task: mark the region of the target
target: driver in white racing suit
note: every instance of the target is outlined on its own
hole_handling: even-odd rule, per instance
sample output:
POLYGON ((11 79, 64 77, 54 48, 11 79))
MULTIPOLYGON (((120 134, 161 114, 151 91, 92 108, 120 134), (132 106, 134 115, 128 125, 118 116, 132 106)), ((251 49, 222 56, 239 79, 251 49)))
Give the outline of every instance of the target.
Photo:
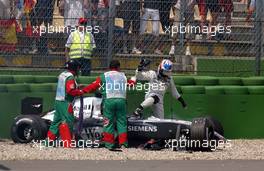
POLYGON ((183 107, 186 108, 187 106, 185 102, 177 90, 172 77, 172 63, 171 61, 167 59, 163 60, 162 61, 158 67, 158 71, 156 72, 152 70, 145 71, 146 66, 151 62, 145 59, 142 59, 138 68, 136 71, 136 76, 137 80, 142 80, 149 81, 149 87, 148 91, 145 96, 145 99, 134 112, 132 116, 133 119, 137 119, 141 118, 143 110, 148 107, 152 107, 154 117, 161 118, 159 119, 164 119, 164 112, 163 101, 164 95, 167 89, 168 89, 169 87, 173 97, 179 101, 180 101, 183 107))

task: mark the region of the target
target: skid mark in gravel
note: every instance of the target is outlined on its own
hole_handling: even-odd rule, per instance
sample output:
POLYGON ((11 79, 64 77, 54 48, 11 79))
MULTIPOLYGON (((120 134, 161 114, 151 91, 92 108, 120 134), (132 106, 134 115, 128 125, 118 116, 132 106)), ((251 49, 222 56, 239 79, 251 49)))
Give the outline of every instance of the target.
POLYGON ((78 149, 48 148, 39 149, 41 148, 34 146, 32 144, 15 144, 8 140, 0 141, 0 160, 66 160, 85 160, 89 159, 94 160, 172 160, 176 159, 183 160, 215 160, 238 159, 264 159, 264 140, 235 140, 231 141, 231 147, 222 149, 219 149, 214 152, 195 152, 191 153, 183 151, 175 152, 169 149, 164 150, 160 151, 148 151, 132 148, 128 149, 124 149, 123 152, 111 152, 103 148, 97 149, 86 149, 82 150, 78 149))

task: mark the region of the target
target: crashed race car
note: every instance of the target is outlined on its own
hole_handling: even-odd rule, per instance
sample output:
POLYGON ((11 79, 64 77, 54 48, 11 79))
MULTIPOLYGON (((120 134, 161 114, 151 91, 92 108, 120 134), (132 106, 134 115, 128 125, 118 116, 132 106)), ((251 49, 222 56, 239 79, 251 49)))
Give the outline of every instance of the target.
MULTIPOLYGON (((140 146, 146 149, 156 150, 164 148, 171 148, 175 150, 207 151, 211 151, 217 147, 220 141, 225 142, 224 131, 221 123, 211 117, 196 118, 191 121, 178 120, 172 119, 160 119, 152 117, 145 119, 132 119, 128 117, 127 127, 129 147, 138 147, 140 146)), ((34 101, 34 97, 33 99, 24 104, 22 102, 22 109, 26 107, 26 113, 25 111, 20 115, 15 118, 11 128, 11 138, 16 143, 29 143, 32 141, 36 141, 46 139, 47 132, 50 125, 53 120, 53 118, 55 111, 53 110, 43 113, 38 110, 37 113, 35 108, 42 106, 39 102, 34 101)), ((75 138, 78 139, 95 141, 96 140, 100 141, 102 137, 103 123, 103 119, 101 107, 102 100, 101 96, 96 96, 94 97, 87 97, 76 99, 73 106, 74 111, 74 115, 76 119, 74 130, 75 138)))

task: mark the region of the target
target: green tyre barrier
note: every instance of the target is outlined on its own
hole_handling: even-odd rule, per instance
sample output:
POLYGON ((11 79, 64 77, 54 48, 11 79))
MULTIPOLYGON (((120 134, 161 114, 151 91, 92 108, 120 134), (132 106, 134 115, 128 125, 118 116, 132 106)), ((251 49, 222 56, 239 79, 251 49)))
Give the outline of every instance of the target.
POLYGON ((197 77, 199 78, 194 78, 196 86, 197 85, 218 85, 218 79, 213 77, 197 77))
POLYGON ((59 79, 55 76, 35 76, 35 82, 38 83, 56 83, 58 80, 59 79))
POLYGON ((13 76, 14 78, 14 83, 35 83, 35 78, 33 76, 29 75, 30 76, 22 75, 17 75, 13 76))
POLYGON ((48 83, 45 85, 50 85, 51 87, 51 92, 56 92, 57 88, 57 83, 48 83))
POLYGON ((176 85, 195 85, 195 81, 193 77, 188 77, 184 76, 186 77, 182 76, 174 76, 173 78, 176 85))
POLYGON ((80 84, 90 84, 95 81, 97 77, 92 77, 84 76, 80 76, 79 78, 78 76, 77 82, 80 84))
POLYGON ((55 93, 57 90, 57 82, 56 84, 52 84, 52 89, 55 93))
POLYGON ((206 87, 205 88, 205 93, 209 95, 218 95, 225 94, 225 89, 223 87, 219 86, 208 86, 206 87))
POLYGON ((247 87, 239 86, 228 86, 226 87, 225 88, 225 94, 234 95, 239 95, 248 94, 248 89, 247 87))
POLYGON ((7 92, 8 91, 6 85, 0 85, 0 92, 7 92))
POLYGON ((181 89, 183 94, 205 94, 205 88, 202 86, 182 86, 181 89))
POLYGON ((253 77, 249 78, 242 78, 243 85, 247 86, 251 86, 252 84, 252 86, 257 85, 264 85, 264 77, 253 77))
POLYGON ((31 92, 52 92, 53 90, 53 89, 52 85, 46 84, 31 84, 30 87, 31 92))
POLYGON ((0 84, 10 84, 14 83, 14 81, 13 76, 5 75, 0 75, 0 84))
POLYGON ((30 86, 27 84, 10 84, 12 85, 7 85, 7 88, 8 92, 30 92, 30 86))
POLYGON ((263 95, 264 93, 264 86, 248 86, 248 90, 249 94, 255 94, 258 95, 256 94, 263 95))
POLYGON ((242 85, 242 81, 241 78, 237 77, 220 77, 219 80, 219 85, 242 85))

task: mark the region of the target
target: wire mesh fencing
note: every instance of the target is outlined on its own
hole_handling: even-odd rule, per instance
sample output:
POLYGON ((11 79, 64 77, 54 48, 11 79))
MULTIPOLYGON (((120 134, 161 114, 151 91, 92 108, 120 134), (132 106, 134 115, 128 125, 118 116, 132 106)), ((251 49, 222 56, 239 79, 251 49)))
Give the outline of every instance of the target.
POLYGON ((93 35, 94 42, 90 40, 86 42, 81 40, 70 44, 79 44, 82 49, 93 47, 90 54, 92 70, 101 70, 107 67, 111 59, 119 59, 123 70, 135 70, 141 57, 152 59, 151 69, 156 69, 160 61, 165 58, 171 59, 174 63, 174 69, 176 73, 185 73, 203 75, 216 75, 223 76, 227 75, 238 76, 263 75, 263 2, 252 0, 139 0, 36 0, 2 0, 0 6, 1 10, 0 17, 0 68, 6 67, 35 68, 56 69, 62 67, 67 58, 67 47, 71 33, 80 29, 79 18, 83 17, 89 20, 84 30, 93 35))

